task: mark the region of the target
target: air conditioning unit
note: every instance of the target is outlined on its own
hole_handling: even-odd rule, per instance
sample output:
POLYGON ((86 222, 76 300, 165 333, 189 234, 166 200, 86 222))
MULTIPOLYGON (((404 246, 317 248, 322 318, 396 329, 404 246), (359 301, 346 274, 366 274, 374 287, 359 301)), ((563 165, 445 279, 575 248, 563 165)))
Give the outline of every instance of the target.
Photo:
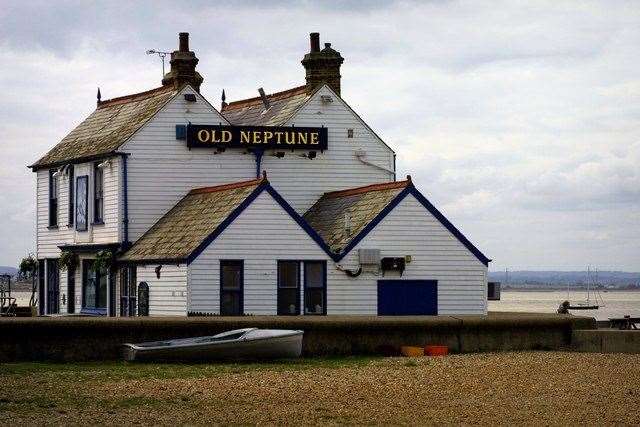
POLYGON ((373 265, 377 266, 380 264, 381 254, 380 249, 359 249, 358 252, 360 265, 365 266, 369 266, 373 265))

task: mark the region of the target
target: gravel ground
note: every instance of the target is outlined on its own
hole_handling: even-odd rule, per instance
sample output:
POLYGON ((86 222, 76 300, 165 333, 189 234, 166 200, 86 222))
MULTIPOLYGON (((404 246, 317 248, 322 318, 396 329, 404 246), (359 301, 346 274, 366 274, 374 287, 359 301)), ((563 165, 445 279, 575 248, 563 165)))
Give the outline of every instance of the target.
POLYGON ((276 364, 146 365, 116 363, 68 365, 8 364, 0 365, 0 417, 12 424, 265 424, 309 425, 320 424, 573 424, 577 423, 596 424, 637 425, 640 421, 640 356, 544 352, 457 355, 435 358, 315 359, 276 364))

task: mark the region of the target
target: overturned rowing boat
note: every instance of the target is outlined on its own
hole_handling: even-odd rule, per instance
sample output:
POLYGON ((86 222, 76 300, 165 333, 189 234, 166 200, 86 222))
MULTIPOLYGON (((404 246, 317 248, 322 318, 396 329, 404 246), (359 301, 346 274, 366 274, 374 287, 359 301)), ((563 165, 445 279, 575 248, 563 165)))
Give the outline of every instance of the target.
POLYGON ((252 328, 246 328, 226 332, 217 335, 131 344, 124 344, 124 359, 130 361, 161 360, 166 361, 181 360, 213 360, 217 359, 230 360, 263 359, 274 359, 299 357, 302 350, 302 343, 303 331, 297 330, 276 330, 252 328))

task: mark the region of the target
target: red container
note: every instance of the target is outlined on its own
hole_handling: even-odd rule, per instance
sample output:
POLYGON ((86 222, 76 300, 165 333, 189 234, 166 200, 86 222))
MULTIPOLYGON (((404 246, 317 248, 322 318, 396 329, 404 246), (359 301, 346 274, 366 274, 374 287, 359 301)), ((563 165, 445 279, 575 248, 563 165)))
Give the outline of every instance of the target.
POLYGON ((448 348, 447 346, 437 345, 427 345, 424 349, 424 354, 428 356, 444 356, 448 355, 448 348))

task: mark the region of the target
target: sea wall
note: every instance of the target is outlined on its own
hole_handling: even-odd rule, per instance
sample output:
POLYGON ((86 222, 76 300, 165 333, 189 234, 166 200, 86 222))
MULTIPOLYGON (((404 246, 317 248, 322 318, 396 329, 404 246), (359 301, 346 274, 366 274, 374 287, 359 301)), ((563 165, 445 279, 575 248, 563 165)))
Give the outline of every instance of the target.
POLYGON ((217 317, 162 318, 27 318, 0 319, 0 362, 35 360, 66 361, 111 360, 121 358, 121 344, 128 342, 139 342, 175 338, 210 335, 238 328, 252 327, 305 330, 302 353, 306 356, 398 354, 400 346, 436 344, 449 346, 451 352, 458 353, 524 350, 549 350, 564 349, 571 345, 573 330, 595 328, 595 320, 591 318, 558 315, 496 314, 485 316, 454 316, 378 317, 350 316, 300 317, 253 316, 231 318, 217 317))

